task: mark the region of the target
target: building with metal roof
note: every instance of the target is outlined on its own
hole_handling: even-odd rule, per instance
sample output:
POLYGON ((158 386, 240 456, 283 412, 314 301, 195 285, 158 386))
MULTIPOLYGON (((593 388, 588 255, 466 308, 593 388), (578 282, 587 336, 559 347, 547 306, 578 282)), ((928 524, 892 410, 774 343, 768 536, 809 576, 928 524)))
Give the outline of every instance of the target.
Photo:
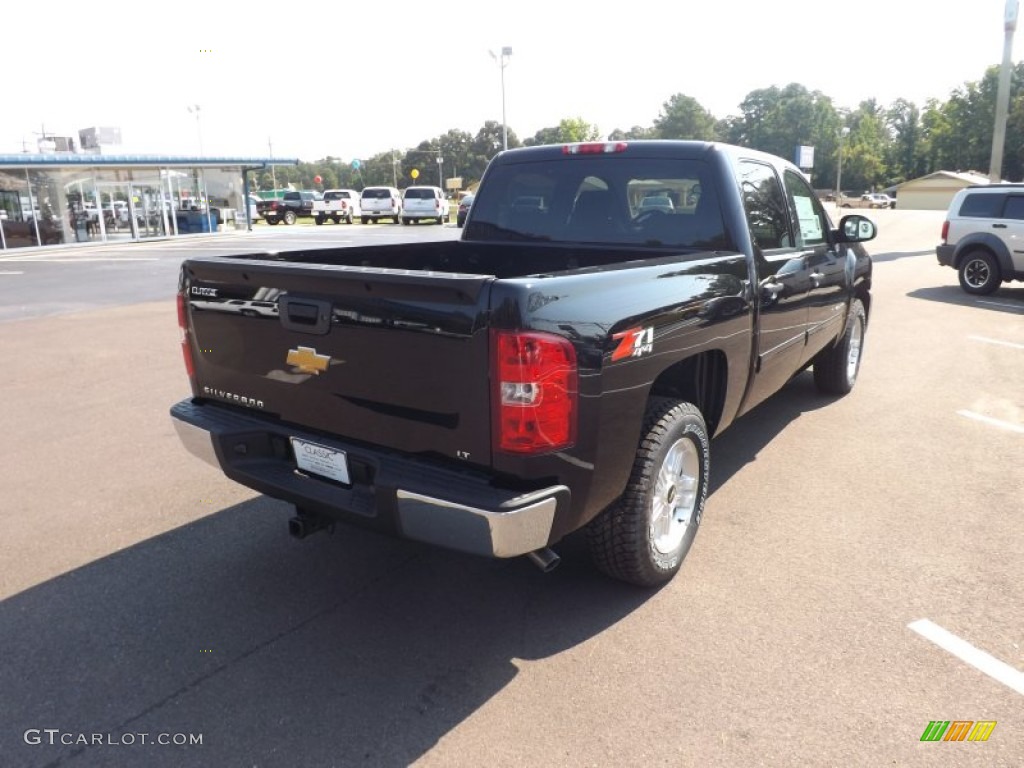
POLYGON ((187 156, 116 154, 0 154, 0 250, 27 247, 57 246, 73 243, 128 241, 222 231, 226 228, 251 228, 252 218, 248 173, 277 165, 298 165, 298 159, 236 156, 187 156))

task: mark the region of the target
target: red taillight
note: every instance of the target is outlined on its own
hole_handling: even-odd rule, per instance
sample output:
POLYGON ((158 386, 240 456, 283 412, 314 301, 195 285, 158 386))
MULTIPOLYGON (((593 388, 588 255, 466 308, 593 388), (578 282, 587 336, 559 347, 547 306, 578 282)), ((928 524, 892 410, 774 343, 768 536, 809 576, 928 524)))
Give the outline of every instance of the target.
POLYGON ((277 209, 278 207, 278 202, 276 201, 272 201, 270 206, 272 210, 273 209, 277 209))
POLYGON ((584 143, 564 145, 562 149, 563 154, 596 154, 624 152, 628 146, 626 142, 598 142, 596 143, 584 143))
POLYGON ((194 367, 191 349, 189 342, 189 336, 187 319, 186 298, 184 292, 179 292, 177 296, 177 311, 181 345, 187 374, 190 380, 194 379, 194 367))
POLYGON ((340 206, 342 211, 345 211, 347 208, 347 202, 343 200, 340 206))
POLYGON ((943 224, 941 232, 941 239, 943 244, 947 244, 948 232, 950 223, 947 219, 943 224))
POLYGON ((570 342, 562 337, 546 333, 491 331, 493 440, 495 449, 520 454, 537 454, 565 448, 573 444, 576 438, 577 410, 577 365, 575 351, 570 342))

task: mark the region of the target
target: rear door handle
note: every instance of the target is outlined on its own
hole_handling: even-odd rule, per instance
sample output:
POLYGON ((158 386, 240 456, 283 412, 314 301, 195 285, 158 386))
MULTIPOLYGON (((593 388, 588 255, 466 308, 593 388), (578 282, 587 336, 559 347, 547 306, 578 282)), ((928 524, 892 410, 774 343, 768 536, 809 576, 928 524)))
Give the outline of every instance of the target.
POLYGON ((992 224, 993 228, 1007 228, 1007 225, 1003 224, 992 224))
POLYGON ((820 281, 825 277, 824 273, 817 271, 813 271, 809 276, 813 282, 816 288, 820 285, 820 281))

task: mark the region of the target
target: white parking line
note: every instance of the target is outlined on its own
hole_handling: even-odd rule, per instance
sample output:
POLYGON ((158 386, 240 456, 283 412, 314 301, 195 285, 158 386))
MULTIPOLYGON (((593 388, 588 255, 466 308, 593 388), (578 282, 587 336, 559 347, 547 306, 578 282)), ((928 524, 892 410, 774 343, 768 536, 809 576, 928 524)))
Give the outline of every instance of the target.
POLYGON ((1024 306, 1002 302, 978 299, 977 303, 989 305, 1009 308, 1024 312, 1024 306))
POLYGON ((988 338, 979 336, 971 335, 969 339, 1000 346, 1004 346, 1016 349, 1024 350, 1024 344, 1017 343, 988 338))
POLYGON ((960 410, 956 412, 962 416, 999 428, 1006 430, 1024 434, 1024 426, 1001 420, 966 410, 960 410))
POLYGON ((927 619, 921 619, 906 626, 926 639, 1018 693, 1024 695, 1024 674, 937 625, 927 619))
POLYGON ((22 271, 0 271, 0 275, 20 275, 25 273, 22 271))

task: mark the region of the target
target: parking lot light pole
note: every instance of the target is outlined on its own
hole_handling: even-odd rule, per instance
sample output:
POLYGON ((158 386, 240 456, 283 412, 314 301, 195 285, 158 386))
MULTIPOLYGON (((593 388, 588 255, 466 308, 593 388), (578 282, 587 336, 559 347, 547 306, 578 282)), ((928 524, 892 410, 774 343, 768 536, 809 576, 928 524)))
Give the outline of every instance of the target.
POLYGON ((504 71, 507 65, 508 57, 512 56, 512 48, 508 46, 501 47, 500 57, 490 50, 488 52, 492 58, 498 63, 500 69, 502 102, 503 151, 508 149, 507 136, 506 104, 505 91, 504 71))
POLYGON ((996 111, 990 162, 989 179, 992 184, 1001 180, 1008 108, 1011 73, 1012 40, 1016 28, 1018 12, 1018 0, 1006 0, 1004 22, 1004 49, 997 92, 996 111))

